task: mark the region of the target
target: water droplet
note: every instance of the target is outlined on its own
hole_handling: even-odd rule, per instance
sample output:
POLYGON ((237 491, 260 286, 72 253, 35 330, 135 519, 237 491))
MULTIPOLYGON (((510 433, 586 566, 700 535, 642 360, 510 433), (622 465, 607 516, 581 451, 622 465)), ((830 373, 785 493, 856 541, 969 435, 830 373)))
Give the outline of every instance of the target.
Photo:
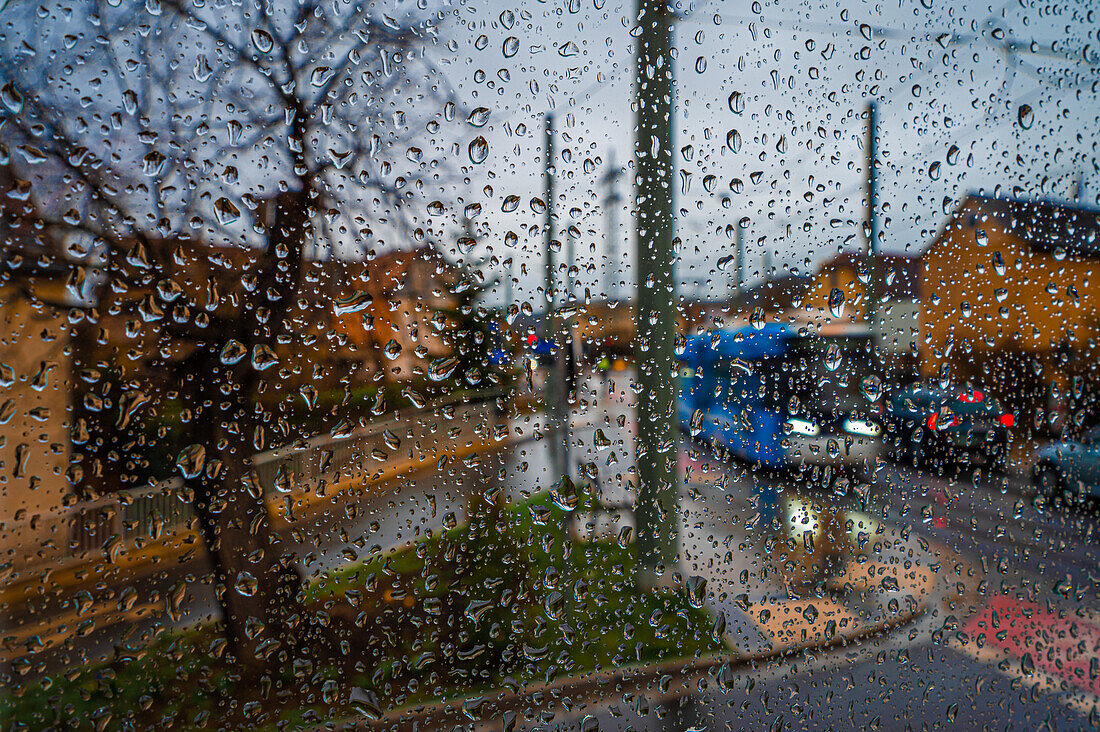
POLYGON ((477 242, 477 238, 470 236, 460 236, 455 243, 460 253, 464 254, 470 254, 476 246, 477 242))
POLYGON ((876 374, 871 374, 862 378, 860 382, 860 389, 869 402, 877 402, 881 397, 883 393, 883 380, 876 374))
POLYGON ((559 591, 553 591, 548 594, 544 600, 544 606, 547 616, 555 621, 562 618, 565 608, 565 598, 559 591))
POLYGON ((459 364, 458 358, 452 357, 444 357, 433 360, 429 366, 429 376, 432 381, 442 381, 450 377, 459 364))
POLYGON ((335 73, 331 68, 324 66, 319 66, 312 71, 310 77, 310 82, 312 86, 319 88, 325 85, 332 77, 335 73))
POLYGON ((228 365, 232 365, 238 363, 247 354, 247 350, 243 343, 235 339, 230 339, 224 345, 220 353, 220 359, 223 364, 228 365))
POLYGON ((766 323, 766 319, 765 312, 762 307, 755 307, 750 315, 749 322, 752 327, 757 330, 762 330, 766 323))
POLYGON ((702 432, 706 413, 701 409, 695 409, 690 420, 689 431, 692 437, 698 437, 702 432))
POLYGON ((707 583, 705 578, 697 576, 689 577, 688 586, 688 600, 690 605, 695 608, 699 609, 703 607, 706 599, 706 589, 707 583))
POLYGON ((153 150, 146 154, 142 160, 142 166, 143 174, 149 177, 155 177, 160 175, 163 171, 167 158, 160 151, 153 150))
POLYGON ((258 588, 258 581, 252 574, 246 571, 242 571, 238 574, 234 585, 234 589, 243 596, 250 597, 254 595, 258 588))
POLYGON ((733 153, 737 153, 741 149, 742 143, 742 139, 740 133, 736 130, 730 130, 727 135, 726 142, 727 146, 733 153))
POLYGON ((840 347, 836 344, 831 344, 827 347, 824 359, 824 364, 827 370, 831 372, 837 370, 841 366, 843 359, 840 347))
POLYGON ((192 479, 198 476, 204 467, 206 458, 205 449, 201 444, 193 444, 181 450, 178 456, 176 462, 178 468, 185 479, 192 479))
POLYGON ((610 448, 612 444, 611 440, 606 435, 602 429, 596 429, 593 440, 594 447, 598 450, 604 450, 610 448))
POLYGON ((729 95, 728 102, 730 110, 734 113, 739 115, 743 112, 745 107, 744 96, 741 92, 735 91, 729 95))
POLYGON ((336 299, 334 303, 334 310, 336 315, 344 315, 363 311, 370 307, 373 301, 373 297, 367 291, 356 291, 349 295, 336 299))
POLYGON ((1006 265, 1002 254, 998 251, 993 253, 993 268, 997 275, 1004 275, 1006 271, 1006 265))
POLYGON ((828 299, 828 307, 831 315, 837 319, 843 316, 845 305, 845 297, 843 292, 838 288, 833 288, 828 299))
POLYGON ((578 46, 572 41, 568 41, 560 46, 559 45, 558 51, 559 55, 566 58, 575 56, 580 53, 578 46))
POLYGON ((488 122, 490 115, 490 110, 485 107, 477 107, 468 115, 467 123, 478 128, 482 127, 488 122))
POLYGON ((396 360, 401 355, 402 347, 396 339, 391 338, 389 342, 383 347, 382 351, 384 356, 391 361, 396 360))
POLYGON ((510 36, 503 41, 502 50, 503 56, 506 58, 511 58, 517 53, 520 47, 520 43, 518 38, 514 36, 510 36))
POLYGON ((251 361, 253 368, 259 371, 264 371, 277 365, 279 361, 277 356, 270 346, 263 344, 258 344, 253 347, 251 361))
POLYGON ((262 53, 269 53, 273 48, 274 43, 273 38, 268 32, 262 29, 254 29, 250 35, 250 39, 254 47, 262 53))
POLYGON ((0 101, 12 114, 19 114, 23 108, 24 100, 21 93, 11 82, 7 82, 2 86, 0 86, 0 101))
POLYGON ((204 56, 199 56, 193 70, 193 77, 201 83, 207 81, 212 76, 213 71, 208 62, 204 56))
POLYGON ((558 508, 571 513, 579 504, 579 495, 577 491, 576 486, 572 480, 568 475, 563 475, 559 481, 551 488, 550 495, 552 501, 558 508))
POLYGON ((975 229, 975 241, 978 246, 987 246, 989 242, 988 235, 984 229, 975 229))
POLYGON ((518 208, 520 201, 520 197, 516 195, 509 195, 505 197, 502 206, 502 212, 509 213, 514 211, 518 208))
POLYGON ((238 220, 240 216, 240 211, 228 198, 223 196, 217 199, 214 204, 214 209, 215 215, 219 223, 223 225, 228 225, 238 220))
POLYGON ((478 136, 469 143, 468 152, 470 160, 475 164, 479 164, 483 162, 487 159, 489 151, 489 147, 486 139, 482 136, 478 136))
POLYGON ((1027 104, 1021 104, 1018 109, 1018 122, 1021 128, 1025 130, 1030 129, 1034 121, 1034 113, 1032 107, 1027 104))

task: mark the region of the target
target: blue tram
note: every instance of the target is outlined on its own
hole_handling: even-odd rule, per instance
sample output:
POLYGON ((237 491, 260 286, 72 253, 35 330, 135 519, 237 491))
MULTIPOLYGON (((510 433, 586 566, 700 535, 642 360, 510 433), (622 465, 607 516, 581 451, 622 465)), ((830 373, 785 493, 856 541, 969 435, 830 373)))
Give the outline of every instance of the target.
POLYGON ((865 385, 873 382, 869 332, 857 327, 846 327, 827 336, 779 324, 767 324, 762 328, 748 326, 734 330, 720 330, 688 337, 679 349, 681 392, 677 411, 682 427, 694 437, 717 444, 741 459, 769 468, 795 468, 818 465, 847 466, 862 470, 871 469, 881 450, 881 394, 865 385))

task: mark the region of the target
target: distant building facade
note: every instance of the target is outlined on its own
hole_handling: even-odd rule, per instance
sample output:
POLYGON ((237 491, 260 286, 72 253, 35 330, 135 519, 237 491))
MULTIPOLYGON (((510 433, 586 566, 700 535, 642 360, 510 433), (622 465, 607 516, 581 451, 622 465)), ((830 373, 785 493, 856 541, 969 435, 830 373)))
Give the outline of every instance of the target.
MULTIPOLYGON (((39 222, 31 205, 6 196, 0 209, 0 564, 8 563, 15 567, 34 563, 44 556, 66 551, 71 538, 51 517, 61 511, 72 491, 66 473, 70 469, 72 413, 71 392, 72 377, 71 327, 67 317, 69 306, 76 304, 66 285, 71 271, 56 242, 39 222)), ((6 179, 3 191, 7 193, 15 181, 0 173, 6 179)))
POLYGON ((916 375, 920 326, 919 258, 913 255, 885 253, 877 254, 871 273, 867 254, 861 250, 845 250, 821 264, 812 278, 800 316, 819 326, 838 322, 867 325, 868 285, 873 280, 877 301, 872 329, 877 337, 877 345, 894 380, 904 380, 916 375))
POLYGON ((1058 432, 1068 412, 1080 414, 1080 419, 1096 419, 1095 406, 1082 411, 1070 406, 1095 401, 1098 342, 1100 338, 1100 297, 1096 297, 1100 273, 1100 210, 1059 202, 1009 200, 971 195, 960 204, 938 237, 921 256, 923 317, 922 368, 926 375, 947 374, 984 383, 989 390, 1006 398, 1027 432, 1058 432))

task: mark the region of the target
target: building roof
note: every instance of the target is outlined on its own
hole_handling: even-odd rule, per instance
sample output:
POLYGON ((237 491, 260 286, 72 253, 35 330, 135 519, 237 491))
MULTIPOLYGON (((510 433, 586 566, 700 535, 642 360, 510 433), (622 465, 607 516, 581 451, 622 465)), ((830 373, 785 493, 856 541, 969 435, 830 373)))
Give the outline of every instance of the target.
POLYGON ((759 307, 771 311, 781 311, 791 308, 795 300, 805 297, 810 287, 812 279, 809 275, 785 275, 780 277, 770 278, 744 290, 735 299, 735 305, 740 308, 747 309, 759 307))
POLYGON ((418 273, 414 271, 418 262, 435 266, 428 274, 433 275, 430 279, 454 284, 460 277, 460 269, 444 257, 437 247, 431 244, 424 244, 409 250, 391 250, 359 263, 349 264, 349 274, 375 297, 387 298, 403 294, 416 296, 425 294, 420 289, 427 282, 418 282, 418 273))
POLYGON ((948 227, 954 226, 1002 231, 1022 240, 1035 250, 1048 253, 1060 249, 1070 256, 1100 258, 1100 209, 1078 203, 1039 199, 1033 200, 988 197, 973 193, 968 195, 954 213, 948 227))
MULTIPOLYGON (((889 253, 879 252, 876 258, 876 278, 879 294, 895 301, 915 299, 919 297, 920 260, 918 255, 889 253)), ((862 270, 866 265, 866 254, 862 249, 846 249, 822 264, 819 270, 823 272, 833 269, 849 268, 858 271, 862 270)))

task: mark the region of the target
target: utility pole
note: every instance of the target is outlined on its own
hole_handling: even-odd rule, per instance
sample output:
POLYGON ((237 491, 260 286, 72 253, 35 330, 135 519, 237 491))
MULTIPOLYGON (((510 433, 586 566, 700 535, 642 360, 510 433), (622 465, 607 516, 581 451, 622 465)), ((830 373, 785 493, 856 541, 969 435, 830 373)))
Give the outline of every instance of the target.
POLYGON ((616 303, 619 299, 619 279, 624 275, 619 268, 618 240, 620 236, 617 223, 617 214, 621 199, 617 187, 622 171, 616 166, 614 150, 610 150, 607 169, 601 179, 604 190, 604 208, 607 226, 605 251, 607 259, 601 268, 604 281, 604 297, 611 303, 616 303))
POLYGON ((554 246, 554 227, 553 222, 554 200, 554 118, 552 112, 545 112, 544 117, 545 133, 544 156, 544 188, 545 210, 544 232, 545 268, 545 288, 546 314, 543 324, 544 336, 549 337, 553 330, 552 317, 555 307, 555 279, 553 250, 554 246))
POLYGON ((870 339, 872 356, 877 359, 878 339, 877 313, 879 296, 878 289, 878 247, 879 243, 878 226, 877 155, 877 106, 872 100, 867 106, 866 177, 867 195, 866 229, 868 240, 867 252, 869 277, 866 287, 867 300, 865 318, 870 329, 870 339))
POLYGON ((735 298, 740 299, 744 285, 744 228, 739 220, 736 226, 735 233, 735 275, 736 279, 735 290, 735 298))
POLYGON ((679 432, 676 422, 675 339, 676 278, 674 271, 673 222, 674 160, 672 154, 673 87, 672 12, 667 0, 637 0, 636 66, 635 71, 636 116, 635 161, 637 215, 636 226, 637 287, 635 356, 637 372, 636 442, 637 498, 635 509, 640 582, 645 586, 664 584, 676 564, 678 552, 678 454, 679 432))
POLYGON ((554 344, 546 376, 544 394, 548 423, 550 459, 555 482, 568 473, 568 420, 567 389, 565 385, 565 355, 567 351, 563 336, 563 329, 556 313, 555 280, 555 263, 554 250, 560 246, 555 238, 554 221, 555 186, 554 115, 548 111, 545 115, 545 168, 544 172, 545 218, 544 226, 546 311, 543 326, 543 338, 554 344))
POLYGON ((564 303, 567 304, 574 300, 576 295, 575 291, 576 283, 573 273, 575 257, 575 249, 576 243, 574 233, 575 222, 570 222, 566 232, 566 241, 565 264, 566 268, 565 277, 565 292, 563 296, 564 303))

